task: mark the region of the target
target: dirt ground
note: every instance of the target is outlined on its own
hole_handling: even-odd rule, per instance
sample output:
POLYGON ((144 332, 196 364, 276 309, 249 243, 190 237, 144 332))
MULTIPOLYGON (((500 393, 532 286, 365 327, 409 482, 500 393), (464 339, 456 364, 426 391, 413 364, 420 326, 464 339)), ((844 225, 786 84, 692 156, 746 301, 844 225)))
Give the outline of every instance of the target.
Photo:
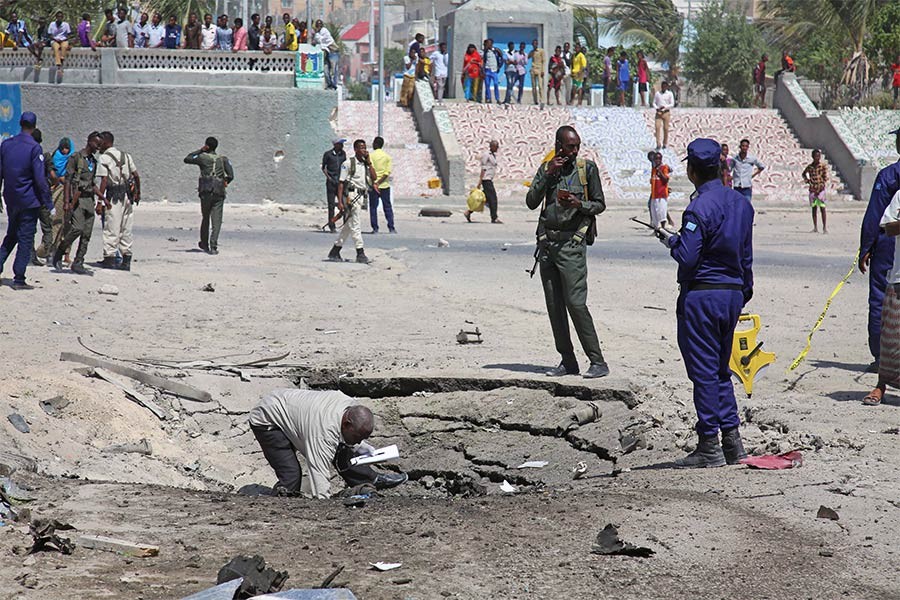
MULTIPOLYGON (((504 225, 465 222, 459 210, 446 219, 417 218, 418 206, 406 201, 397 208, 398 235, 365 235, 372 266, 324 262, 333 237, 314 231, 324 212, 318 208, 228 205, 218 257, 197 252, 197 206, 141 204, 136 216, 135 262, 131 273, 96 270, 90 278, 30 267, 34 292, 12 292, 8 264, 0 294, 5 316, 0 323, 0 463, 19 466, 11 478, 38 498, 25 504, 35 516, 67 521, 81 534, 107 535, 161 546, 159 557, 141 559, 79 548, 70 556, 49 552, 21 555, 30 544, 27 523, 6 521, 0 529, 0 598, 180 598, 214 584, 216 571, 237 553, 257 554, 290 574, 289 587, 315 587, 339 565, 345 568, 335 581, 365 599, 520 598, 900 598, 898 544, 900 400, 872 409, 857 402, 875 382, 866 345, 866 279, 856 273, 835 300, 804 364, 787 372, 831 290, 851 266, 863 205, 832 206, 828 235, 813 235, 803 206, 758 205, 754 242, 756 290, 748 309, 762 315, 764 348, 779 355, 749 400, 738 386, 745 442, 756 454, 801 449, 804 466, 774 473, 739 467, 683 472, 666 467, 693 444, 691 392, 675 342, 675 265, 661 245, 627 218, 643 213, 639 207, 614 207, 600 217, 600 237, 590 251, 590 304, 613 375, 597 382, 566 376, 555 387, 540 373, 556 363, 539 280, 529 279, 535 215, 517 207, 501 206, 504 225), (363 391, 378 418, 373 444, 398 443, 402 458, 386 468, 407 470, 412 480, 356 509, 339 500, 280 499, 263 495, 274 480, 246 424, 246 414, 264 391, 297 384, 363 391), (211 392, 212 403, 192 402, 128 382, 159 404, 169 417, 162 422, 116 387, 59 358, 60 351, 96 356, 91 350, 211 392), (624 540, 656 551, 650 559, 591 554, 595 536, 608 523, 616 524, 624 540), (235 363, 287 354, 279 362, 237 373, 162 364, 219 357, 235 363), (603 414, 599 420, 558 437, 555 425, 593 398, 603 414), (456 332, 477 327, 485 337, 481 345, 457 345, 456 332), (118 452, 113 446, 148 440, 152 455, 118 452), (55 414, 47 415, 38 403, 60 395, 69 402, 55 414), (378 574, 368 566, 377 561, 404 563, 398 570, 378 574), (21 414, 31 431, 20 433, 5 417, 21 414), (838 521, 815 518, 822 504, 838 512, 838 521), (572 468, 580 461, 589 469, 583 478, 572 480, 572 468), (542 468, 517 468, 523 461, 548 461, 542 468), (117 286, 118 295, 99 295, 104 283, 117 286), (500 490, 504 480, 518 489, 510 495, 500 490)), ((99 261, 99 231, 88 257, 99 261)))

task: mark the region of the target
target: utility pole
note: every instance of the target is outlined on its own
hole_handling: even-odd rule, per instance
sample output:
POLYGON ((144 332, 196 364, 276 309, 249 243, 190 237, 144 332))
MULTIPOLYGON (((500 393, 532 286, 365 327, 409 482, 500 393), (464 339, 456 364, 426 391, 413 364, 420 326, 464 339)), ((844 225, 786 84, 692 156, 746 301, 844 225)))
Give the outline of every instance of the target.
POLYGON ((384 50, 384 37, 385 33, 384 20, 384 0, 378 0, 378 34, 377 38, 379 83, 378 88, 378 136, 383 137, 384 104, 385 94, 385 87, 384 50))

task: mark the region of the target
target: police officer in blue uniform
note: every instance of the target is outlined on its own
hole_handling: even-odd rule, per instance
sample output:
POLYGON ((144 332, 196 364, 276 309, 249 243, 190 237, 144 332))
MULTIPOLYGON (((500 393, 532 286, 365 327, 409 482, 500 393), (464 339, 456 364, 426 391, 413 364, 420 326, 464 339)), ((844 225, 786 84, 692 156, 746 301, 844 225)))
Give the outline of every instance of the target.
POLYGON ((752 256, 752 231, 754 212, 751 204, 740 194, 722 184, 719 173, 721 147, 715 140, 699 138, 688 145, 687 174, 696 189, 684 213, 680 233, 672 234, 660 229, 658 235, 679 265, 677 278, 680 286, 677 309, 678 342, 689 378, 693 384, 693 397, 698 419, 696 427, 699 443, 691 454, 674 462, 677 467, 715 467, 737 463, 746 456, 738 429, 740 422, 729 366, 734 330, 743 307, 753 295, 752 256))
POLYGON ((36 115, 31 112, 24 112, 20 120, 21 133, 7 139, 0 146, 0 179, 3 189, 3 196, 8 214, 8 230, 0 248, 0 272, 13 249, 18 245, 13 267, 14 278, 11 287, 15 289, 31 289, 25 278, 26 268, 31 258, 36 230, 42 206, 54 214, 50 191, 45 172, 44 157, 40 146, 32 134, 36 126, 36 115))
MULTIPOLYGON (((900 188, 900 161, 883 168, 877 175, 861 227, 858 268, 864 274, 869 269, 869 292, 868 341, 870 351, 877 364, 879 357, 882 307, 888 276, 893 267, 895 244, 895 238, 887 235, 880 227, 881 218, 893 196, 900 188)), ((896 148, 900 155, 900 128, 889 133, 896 136, 896 148)))

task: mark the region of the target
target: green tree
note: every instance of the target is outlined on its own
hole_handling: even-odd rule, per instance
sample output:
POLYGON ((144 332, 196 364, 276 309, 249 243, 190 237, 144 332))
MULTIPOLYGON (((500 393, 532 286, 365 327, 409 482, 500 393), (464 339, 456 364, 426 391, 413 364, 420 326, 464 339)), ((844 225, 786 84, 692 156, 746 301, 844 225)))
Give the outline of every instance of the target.
POLYGON ((600 17, 598 12, 594 9, 579 7, 575 7, 573 11, 573 39, 591 49, 597 48, 600 35, 600 17))
POLYGON ((201 23, 205 13, 214 14, 216 5, 214 0, 151 0, 142 5, 142 12, 147 12, 152 15, 155 12, 159 12, 164 20, 174 15, 179 23, 186 23, 190 13, 196 13, 201 23))
POLYGON ((680 51, 683 28, 683 18, 675 7, 672 0, 621 0, 602 16, 606 20, 598 26, 600 35, 612 34, 619 36, 622 42, 630 44, 640 44, 658 49, 653 55, 661 61, 669 63, 670 72, 676 72, 680 51))
POLYGON ((404 58, 405 54, 403 49, 399 48, 384 48, 384 67, 388 77, 392 77, 394 73, 402 72, 404 68, 404 58))
POLYGON ((765 46, 761 33, 749 23, 744 15, 727 12, 722 1, 706 4, 698 19, 694 21, 695 35, 689 43, 684 61, 686 77, 707 92, 719 95, 724 103, 747 107, 752 99, 752 70, 765 46))
POLYGON ((863 46, 867 54, 875 64, 877 72, 882 75, 889 73, 889 66, 900 54, 900 2, 891 2, 879 8, 871 21, 868 38, 863 46))
POLYGON ((761 18, 758 23, 767 33, 775 44, 790 48, 799 48, 818 36, 833 36, 841 41, 841 48, 848 59, 843 69, 841 82, 852 90, 855 97, 859 98, 866 93, 871 76, 870 62, 865 47, 870 25, 881 9, 894 2, 887 0, 764 0, 760 6, 761 18))

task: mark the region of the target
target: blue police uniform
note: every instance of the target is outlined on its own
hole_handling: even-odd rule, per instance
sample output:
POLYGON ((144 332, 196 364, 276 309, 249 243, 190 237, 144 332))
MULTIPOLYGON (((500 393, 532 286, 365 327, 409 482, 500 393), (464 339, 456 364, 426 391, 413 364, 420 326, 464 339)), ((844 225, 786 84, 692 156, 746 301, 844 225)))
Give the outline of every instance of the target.
MULTIPOLYGON (((716 437, 720 430, 734 429, 740 424, 729 366, 734 330, 743 307, 753 294, 752 245, 753 206, 739 193, 724 186, 719 178, 700 185, 685 211, 681 231, 667 240, 671 255, 679 263, 678 274, 680 292, 677 304, 678 343, 684 360, 687 373, 694 386, 693 397, 698 419, 696 430, 701 437, 716 437)), ((715 145, 705 153, 701 147, 697 154, 709 154, 710 161, 717 156, 719 145, 711 140, 697 140, 715 145)))
MULTIPOLYGON (((14 283, 24 285, 26 268, 30 260, 41 206, 49 210, 53 209, 50 190, 46 177, 43 154, 40 146, 29 133, 23 132, 4 141, 0 147, 0 177, 3 187, 3 196, 7 209, 9 222, 7 232, 0 248, 0 270, 16 245, 19 245, 13 265, 14 283)), ((37 121, 32 113, 24 113, 21 121, 33 124, 37 121)))
POLYGON ((861 228, 859 253, 861 259, 866 253, 870 254, 869 281, 868 345, 871 353, 876 362, 879 358, 882 306, 888 277, 893 267, 895 244, 895 238, 886 235, 880 227, 880 221, 885 210, 890 203, 893 196, 900 188, 900 161, 881 170, 876 178, 861 228))

